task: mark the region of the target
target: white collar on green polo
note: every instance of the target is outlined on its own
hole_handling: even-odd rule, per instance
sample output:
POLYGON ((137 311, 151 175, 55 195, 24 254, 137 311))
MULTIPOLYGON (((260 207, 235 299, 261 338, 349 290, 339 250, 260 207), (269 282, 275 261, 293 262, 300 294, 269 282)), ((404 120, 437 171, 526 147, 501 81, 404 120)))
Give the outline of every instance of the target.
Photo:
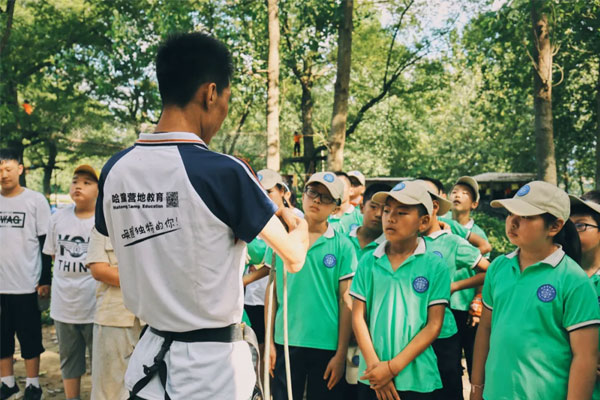
MULTIPOLYGON (((564 257, 565 253, 561 245, 558 245, 558 249, 557 249, 551 254, 544 259, 537 263, 542 263, 547 264, 555 268, 557 267, 564 257)), ((517 248, 516 250, 506 255, 507 258, 511 259, 518 255, 519 249, 517 248)))
POLYGON ((451 231, 449 230, 440 230, 434 232, 427 236, 433 239, 437 239, 438 237, 442 235, 451 233, 451 231))
MULTIPOLYGON (((418 243, 416 248, 412 255, 417 255, 424 254, 426 250, 426 245, 424 240, 420 237, 417 238, 418 242, 418 243)), ((383 240, 375 250, 373 254, 375 258, 379 258, 385 255, 385 249, 387 244, 387 240, 383 240)))
POLYGON ((329 239, 334 237, 335 235, 335 231, 331 223, 328 223, 328 227, 326 231, 323 234, 324 237, 329 239))

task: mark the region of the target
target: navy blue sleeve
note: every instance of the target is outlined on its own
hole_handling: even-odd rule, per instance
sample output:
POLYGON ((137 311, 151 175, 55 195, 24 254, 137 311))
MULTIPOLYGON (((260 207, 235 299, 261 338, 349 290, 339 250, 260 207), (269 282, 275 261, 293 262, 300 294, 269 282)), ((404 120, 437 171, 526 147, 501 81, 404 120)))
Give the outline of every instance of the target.
POLYGON ((241 161, 229 156, 214 152, 195 145, 179 145, 178 147, 190 182, 198 194, 214 215, 225 224, 231 228, 237 238, 241 239, 248 243, 254 240, 274 214, 277 209, 276 205, 270 200, 249 168, 241 161))
POLYGON ((102 169, 98 184, 98 195, 96 203, 95 212, 95 227, 98 232, 105 236, 109 236, 107 228, 106 223, 103 207, 104 190, 104 186, 106 178, 110 171, 117 161, 121 159, 125 155, 134 148, 133 146, 116 154, 109 159, 102 169))

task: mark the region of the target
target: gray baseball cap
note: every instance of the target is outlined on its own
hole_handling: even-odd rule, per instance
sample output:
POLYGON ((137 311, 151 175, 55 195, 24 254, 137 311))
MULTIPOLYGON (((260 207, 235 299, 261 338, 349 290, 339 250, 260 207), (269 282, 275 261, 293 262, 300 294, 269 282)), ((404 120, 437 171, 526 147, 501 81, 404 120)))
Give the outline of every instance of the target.
POLYGON ((497 208, 503 207, 513 214, 521 216, 533 216, 548 213, 566 222, 570 215, 570 200, 568 194, 556 186, 547 182, 541 181, 532 181, 519 189, 513 198, 500 200, 495 200, 490 203, 492 207, 497 208))

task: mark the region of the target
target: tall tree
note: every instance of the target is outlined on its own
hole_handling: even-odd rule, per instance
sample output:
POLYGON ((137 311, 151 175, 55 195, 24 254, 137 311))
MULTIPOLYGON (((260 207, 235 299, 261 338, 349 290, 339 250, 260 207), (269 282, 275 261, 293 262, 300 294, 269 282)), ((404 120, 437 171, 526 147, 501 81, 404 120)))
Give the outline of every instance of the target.
POLYGON ((280 169, 280 150, 279 127, 279 54, 280 32, 277 0, 267 0, 268 16, 269 47, 268 60, 268 82, 267 105, 267 168, 277 171, 280 169))
POLYGON ((536 161, 538 178, 557 185, 557 172, 554 143, 554 135, 552 113, 552 60, 556 50, 553 46, 550 36, 550 28, 548 18, 548 0, 531 0, 531 17, 533 32, 533 53, 534 97, 534 109, 535 121, 534 125, 536 142, 536 161))
POLYGON ((343 169, 344 155, 344 149, 348 111, 349 84, 350 82, 351 60, 353 21, 352 23, 353 5, 353 0, 342 0, 340 7, 341 11, 341 16, 338 29, 338 43, 337 66, 336 82, 334 88, 334 99, 330 133, 329 140, 328 165, 329 170, 337 171, 343 169))

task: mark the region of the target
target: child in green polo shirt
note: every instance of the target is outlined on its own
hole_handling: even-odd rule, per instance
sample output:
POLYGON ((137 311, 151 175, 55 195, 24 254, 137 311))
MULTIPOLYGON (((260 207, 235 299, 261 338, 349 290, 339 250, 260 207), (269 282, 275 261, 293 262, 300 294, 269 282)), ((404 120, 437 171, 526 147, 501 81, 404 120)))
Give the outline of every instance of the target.
MULTIPOLYGON (((481 287, 467 289, 454 293, 451 298, 451 309, 457 324, 460 346, 465 356, 467 367, 467 371, 470 377, 472 367, 473 348, 478 318, 474 322, 469 313, 470 305, 477 295, 477 301, 481 303, 481 287)), ((483 238, 487 243, 488 239, 484 231, 479 227, 471 217, 471 212, 477 208, 480 200, 479 187, 477 182, 473 177, 467 176, 463 176, 458 179, 452 188, 449 197, 452 204, 451 212, 453 221, 458 222, 461 226, 483 238)), ((473 275, 473 270, 469 269, 464 269, 457 272, 457 280, 465 279, 473 275)), ((489 258, 489 253, 483 255, 489 258)), ((444 218, 441 218, 442 221, 448 221, 444 218)))
MULTIPOLYGON (((303 197, 303 208, 309 228, 309 248, 304 266, 301 271, 287 276, 289 343, 292 387, 294 399, 302 399, 306 385, 306 399, 311 400, 343 399, 343 385, 338 383, 343 379, 346 357, 351 331, 351 300, 349 294, 351 279, 354 275, 357 262, 353 247, 347 237, 334 230, 327 220, 341 202, 344 190, 343 182, 332 172, 320 172, 311 176, 306 185, 303 197)), ((283 307, 278 307, 275 316, 274 339, 271 343, 271 366, 273 370, 272 394, 274 400, 287 399, 283 342, 283 307)), ((278 258, 276 264, 276 303, 283 304, 283 265, 278 258)), ((268 264, 272 262, 272 251, 268 249, 265 259, 268 264)), ((267 298, 265 303, 266 309, 271 299, 267 298)))
POLYGON ((389 192, 379 192, 371 199, 384 205, 382 222, 386 240, 361 258, 351 290, 353 298, 353 329, 361 350, 359 376, 359 400, 382 399, 434 399, 433 391, 442 387, 435 354, 431 346, 441 331, 445 309, 449 302, 450 290, 450 278, 447 268, 439 257, 428 251, 426 241, 418 236, 428 227, 433 210, 433 204, 429 195, 423 187, 413 182, 402 182, 389 192))
MULTIPOLYGON (((571 195, 571 214, 570 219, 574 224, 580 238, 582 254, 581 265, 593 284, 600 303, 600 191, 591 191, 578 198, 571 195)), ((600 380, 597 379, 592 400, 600 400, 600 380)), ((600 365, 598 365, 599 376, 600 374, 600 365)))
POLYGON ((591 399, 596 375, 600 313, 593 285, 577 263, 582 253, 575 225, 569 220, 570 204, 568 194, 553 185, 539 180, 523 185, 512 199, 492 201, 492 207, 504 207, 509 213, 506 222, 506 232, 510 242, 519 248, 510 254, 496 258, 490 267, 486 277, 483 292, 484 307, 476 338, 473 365, 471 399, 591 399))
POLYGON ((355 228, 348 232, 348 236, 354 247, 356 254, 358 260, 367 252, 377 247, 384 239, 381 219, 383 210, 383 205, 374 201, 372 197, 375 193, 388 191, 392 188, 389 185, 381 183, 376 183, 369 186, 369 188, 365 191, 360 208, 363 215, 363 224, 355 228))
POLYGON ((471 245, 464 239, 452 233, 448 226, 438 221, 438 214, 444 214, 451 208, 451 203, 434 192, 423 181, 417 180, 430 194, 433 204, 433 209, 430 222, 423 234, 428 245, 428 249, 443 260, 447 267, 451 278, 451 301, 450 306, 445 312, 443 327, 438 339, 432 344, 437 357, 443 388, 436 392, 437 398, 452 400, 463 399, 461 354, 460 339, 452 308, 469 308, 470 300, 461 305, 455 295, 462 290, 473 288, 482 285, 485 277, 485 271, 489 265, 489 261, 483 257, 478 249, 471 245))
POLYGON ((344 185, 344 191, 341 203, 338 208, 328 219, 329 223, 338 231, 345 234, 356 227, 362 225, 363 217, 358 207, 356 207, 350 203, 350 193, 352 186, 349 176, 344 172, 338 171, 334 174, 341 180, 344 185))

